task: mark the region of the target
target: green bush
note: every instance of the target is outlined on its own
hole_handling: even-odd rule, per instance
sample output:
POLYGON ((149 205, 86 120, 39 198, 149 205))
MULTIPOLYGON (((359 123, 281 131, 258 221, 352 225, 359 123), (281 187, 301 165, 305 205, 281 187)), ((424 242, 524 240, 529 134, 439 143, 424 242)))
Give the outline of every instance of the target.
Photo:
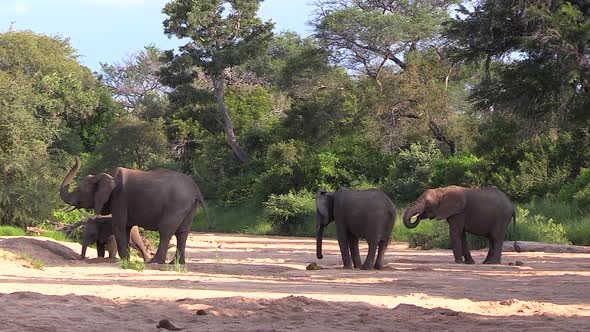
POLYGON ((270 222, 278 234, 287 235, 295 235, 298 229, 312 220, 315 214, 315 199, 313 194, 305 190, 297 193, 291 192, 281 195, 271 195, 268 201, 264 203, 266 217, 270 222))
POLYGON ((567 235, 568 240, 573 244, 578 245, 586 245, 584 246, 590 245, 590 217, 587 217, 580 220, 564 225, 567 235))
MULTIPOLYGON (((447 249, 451 249, 451 243, 448 223, 445 221, 436 220, 432 221, 422 221, 420 225, 409 234, 408 240, 410 248, 419 248, 425 250, 436 248, 447 249)), ((474 250, 485 248, 488 246, 488 241, 486 237, 466 233, 466 237, 469 249, 474 250)))
POLYGON ((471 187, 484 185, 487 181, 481 176, 482 170, 483 159, 471 154, 467 155, 459 156, 453 156, 446 159, 440 159, 435 162, 432 178, 432 185, 435 187, 443 187, 449 185, 456 185, 469 186, 471 187))
POLYGON ((559 192, 559 196, 560 200, 567 202, 572 202, 580 208, 586 210, 590 211, 590 169, 586 168, 582 168, 579 175, 576 178, 573 183, 567 184, 563 186, 559 192))
POLYGON ((52 212, 52 219, 66 224, 73 224, 81 220, 85 219, 89 217, 93 217, 94 215, 93 211, 82 209, 77 209, 67 212, 59 209, 52 212))
POLYGON ((0 226, 0 236, 24 236, 26 235, 26 231, 21 228, 12 226, 0 226))
POLYGON ((565 228, 563 225, 557 223, 552 219, 539 214, 535 214, 531 215, 529 210, 528 210, 517 205, 516 212, 516 218, 517 222, 516 227, 516 237, 514 233, 513 225, 509 225, 507 238, 512 240, 535 241, 560 244, 570 244, 565 228))
POLYGON ((383 190, 389 194, 396 202, 407 202, 415 200, 422 192, 430 186, 435 162, 441 158, 441 154, 434 142, 430 142, 427 146, 419 143, 412 143, 409 149, 405 149, 400 151, 394 163, 390 165, 388 175, 383 186, 383 190))

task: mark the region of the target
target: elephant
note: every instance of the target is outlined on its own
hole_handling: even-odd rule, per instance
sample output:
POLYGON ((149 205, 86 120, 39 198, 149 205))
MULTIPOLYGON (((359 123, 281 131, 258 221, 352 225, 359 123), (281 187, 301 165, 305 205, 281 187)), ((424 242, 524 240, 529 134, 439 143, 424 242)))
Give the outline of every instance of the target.
MULTIPOLYGON (((466 241, 465 232, 487 237, 489 244, 489 250, 483 264, 501 264, 502 247, 508 227, 512 219, 516 230, 516 216, 514 206, 506 194, 495 187, 469 188, 454 185, 441 188, 429 189, 422 193, 420 197, 410 205, 404 214, 403 219, 404 225, 408 228, 415 228, 419 223, 421 219, 446 219, 449 225, 451 244, 455 261, 456 263, 475 264, 466 241), (410 218, 417 216, 416 221, 412 223, 410 218)), ((519 251, 516 240, 514 244, 516 250, 519 251)))
POLYGON ((155 255, 149 263, 165 264, 168 245, 173 234, 177 240, 177 248, 173 262, 185 264, 185 247, 197 206, 200 203, 208 220, 206 205, 200 190, 191 177, 180 172, 164 169, 149 171, 144 171, 118 167, 108 173, 101 173, 94 175, 88 175, 81 179, 76 187, 71 192, 68 188, 81 167, 80 159, 76 156, 76 162, 64 179, 60 189, 60 197, 66 203, 77 208, 94 209, 95 215, 105 215, 112 214, 112 228, 116 239, 118 255, 122 259, 129 259, 128 245, 131 227, 136 225, 148 230, 158 231, 160 237, 159 246, 155 255))
POLYGON ((345 188, 341 188, 334 192, 328 192, 324 189, 320 189, 316 196, 317 235, 316 252, 317 259, 322 259, 322 241, 324 229, 327 225, 335 221, 337 237, 342 257, 344 269, 359 268, 366 270, 383 268, 383 257, 390 242, 390 238, 396 217, 396 208, 390 198, 383 192, 377 189, 361 190, 353 190, 345 188), (369 247, 367 256, 362 266, 358 246, 359 238, 366 238, 369 247), (374 254, 378 251, 376 259, 374 254))
MULTIPOLYGON (((112 227, 112 216, 100 216, 96 218, 91 218, 83 225, 82 236, 82 241, 81 260, 85 260, 87 247, 96 241, 98 257, 105 257, 105 246, 109 253, 109 258, 116 258, 117 247, 115 238, 112 227)), ((130 239, 132 244, 139 249, 145 262, 149 261, 150 256, 145 247, 137 226, 133 226, 130 231, 130 239)))

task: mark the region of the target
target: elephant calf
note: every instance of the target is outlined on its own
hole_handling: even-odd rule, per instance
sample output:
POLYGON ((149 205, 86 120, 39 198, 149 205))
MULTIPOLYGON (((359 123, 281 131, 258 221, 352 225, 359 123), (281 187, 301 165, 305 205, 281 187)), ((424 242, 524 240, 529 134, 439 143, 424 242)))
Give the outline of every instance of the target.
POLYGON ((390 240, 391 233, 396 219, 396 209, 392 201, 384 192, 374 189, 359 191, 342 188, 334 192, 327 192, 323 189, 317 193, 316 202, 318 227, 317 236, 317 258, 322 260, 322 241, 324 227, 335 220, 338 241, 341 252, 344 268, 360 268, 365 270, 374 268, 380 270, 383 266, 383 258, 390 240), (365 262, 361 265, 358 243, 360 238, 365 238, 369 246, 365 262), (376 251, 378 252, 375 260, 376 251))
MULTIPOLYGON (((81 260, 85 259, 87 247, 91 244, 96 242, 98 257, 105 257, 105 246, 109 252, 109 258, 116 258, 117 246, 114 234, 112 228, 112 217, 108 216, 101 217, 91 218, 84 224, 82 234, 82 243, 81 260)), ((133 226, 130 231, 130 235, 131 243, 133 244, 141 251, 144 261, 149 261, 150 257, 146 250, 137 226, 133 226)))
MULTIPOLYGON (((403 218, 404 225, 409 228, 417 227, 421 219, 446 219, 449 225, 451 244, 456 263, 474 264, 466 241, 465 232, 477 235, 486 236, 489 241, 489 250, 483 264, 501 264, 502 245, 506 235, 508 225, 512 219, 516 225, 515 211, 512 203, 505 193, 495 187, 473 188, 468 188, 457 186, 446 187, 426 190, 406 211, 403 218), (414 224, 410 221, 413 216, 418 216, 414 224)), ((518 247, 515 241, 515 248, 518 252, 518 247)))

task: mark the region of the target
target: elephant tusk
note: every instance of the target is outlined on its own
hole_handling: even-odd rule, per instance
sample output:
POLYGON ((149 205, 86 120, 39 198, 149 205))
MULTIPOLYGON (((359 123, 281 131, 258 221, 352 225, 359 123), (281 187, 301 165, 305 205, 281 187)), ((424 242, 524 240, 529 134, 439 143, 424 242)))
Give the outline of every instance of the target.
POLYGON ((415 213, 417 214, 412 215, 410 219, 417 218, 419 217, 420 213, 415 213))

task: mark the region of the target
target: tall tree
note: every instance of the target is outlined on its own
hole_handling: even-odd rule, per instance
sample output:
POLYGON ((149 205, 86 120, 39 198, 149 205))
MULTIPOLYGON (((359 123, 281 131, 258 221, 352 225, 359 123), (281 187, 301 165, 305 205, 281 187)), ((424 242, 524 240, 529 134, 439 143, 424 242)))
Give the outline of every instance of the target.
POLYGON ((578 124, 581 119, 589 119, 587 110, 590 103, 590 7, 587 1, 567 0, 487 0, 478 2, 472 8, 460 7, 459 11, 462 15, 450 22, 446 34, 455 44, 458 58, 470 62, 484 62, 487 74, 474 91, 474 99, 479 102, 480 110, 506 111, 518 114, 541 125, 578 124))
POLYGON ((318 17, 315 25, 318 38, 334 52, 336 60, 347 68, 360 71, 373 78, 378 78, 382 70, 387 66, 393 67, 395 71, 405 70, 407 66, 405 59, 408 53, 420 48, 429 47, 436 44, 434 39, 441 30, 441 23, 448 18, 447 8, 458 0, 418 0, 414 1, 394 0, 318 0, 318 17))
POLYGON ((248 162, 249 156, 239 143, 224 97, 228 69, 239 65, 248 59, 264 52, 272 36, 273 22, 263 22, 255 15, 262 0, 173 0, 165 5, 163 12, 170 17, 163 22, 165 33, 170 36, 189 39, 188 43, 180 48, 180 54, 175 55, 168 51, 162 74, 166 83, 173 87, 177 87, 184 84, 191 84, 198 72, 195 67, 200 68, 211 81, 219 111, 221 115, 228 144, 237 158, 243 163, 248 162))
MULTIPOLYGON (((115 99, 120 102, 126 109, 135 113, 149 113, 153 113, 145 110, 146 106, 164 98, 166 89, 160 81, 157 72, 160 68, 162 64, 160 59, 164 53, 151 44, 142 50, 125 58, 120 63, 108 64, 101 63, 102 74, 101 76, 103 84, 111 89, 115 99)), ((140 116, 145 114, 136 114, 140 116)))

